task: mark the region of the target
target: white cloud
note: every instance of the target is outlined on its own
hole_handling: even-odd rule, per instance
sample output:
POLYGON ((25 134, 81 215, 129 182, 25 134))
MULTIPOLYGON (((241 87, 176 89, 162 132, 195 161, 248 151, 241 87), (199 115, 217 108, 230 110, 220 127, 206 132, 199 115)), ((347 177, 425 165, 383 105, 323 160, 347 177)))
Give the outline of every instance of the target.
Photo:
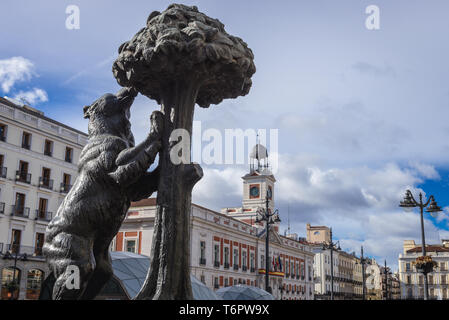
POLYGON ((43 90, 39 88, 33 88, 32 90, 28 91, 19 91, 14 97, 14 99, 21 101, 32 106, 41 102, 46 102, 48 101, 48 97, 47 93, 43 90))
POLYGON ((34 74, 33 70, 35 65, 29 60, 25 58, 19 56, 6 59, 0 60, 0 85, 2 89, 7 94, 14 85, 17 82, 30 80, 34 74))

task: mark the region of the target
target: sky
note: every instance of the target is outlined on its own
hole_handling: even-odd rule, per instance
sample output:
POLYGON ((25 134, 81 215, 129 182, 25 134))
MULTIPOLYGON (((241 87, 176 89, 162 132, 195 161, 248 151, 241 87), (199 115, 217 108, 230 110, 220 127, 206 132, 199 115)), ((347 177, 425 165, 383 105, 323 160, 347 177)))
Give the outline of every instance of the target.
MULTIPOLYGON (((281 227, 305 236, 305 224, 332 226, 335 238, 344 250, 359 253, 362 244, 366 254, 397 269, 397 261, 404 239, 420 240, 419 211, 405 212, 398 206, 407 188, 416 194, 433 195, 444 210, 435 218, 425 213, 426 243, 435 243, 449 237, 449 127, 449 62, 448 21, 449 1, 379 0, 326 1, 322 0, 284 1, 184 1, 223 23, 227 32, 243 39, 253 51, 257 70, 252 79, 253 85, 248 95, 214 105, 207 109, 195 108, 195 121, 200 121, 202 132, 193 139, 193 144, 204 148, 209 142, 201 133, 214 128, 224 135, 225 129, 278 129, 278 140, 269 157, 277 160, 275 202, 282 220, 281 227), (370 4, 379 7, 379 30, 369 30, 364 23, 369 15, 365 11, 370 4)), ((94 1, 2 0, 0 17, 0 95, 19 99, 23 98, 48 116, 86 132, 88 123, 82 116, 82 108, 107 92, 116 92, 120 88, 112 74, 111 68, 119 47, 145 25, 148 15, 154 10, 163 11, 172 1, 128 1, 98 0, 94 1), (66 7, 75 4, 81 13, 79 29, 66 29, 66 7)), ((215 210, 242 205, 242 177, 248 170, 248 164, 202 164, 205 176, 194 188, 192 201, 215 210)), ((136 141, 142 140, 148 131, 150 113, 158 108, 157 103, 140 95, 133 104, 131 120, 136 141)))

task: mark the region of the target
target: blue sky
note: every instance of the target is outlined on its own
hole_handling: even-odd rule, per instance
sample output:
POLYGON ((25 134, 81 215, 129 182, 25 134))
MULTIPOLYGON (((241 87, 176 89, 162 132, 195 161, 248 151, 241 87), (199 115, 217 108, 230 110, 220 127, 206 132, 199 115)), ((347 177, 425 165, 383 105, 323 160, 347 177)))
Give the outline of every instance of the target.
MULTIPOLYGON (((289 205, 291 228, 299 234, 305 235, 305 223, 330 225, 345 250, 358 250, 363 244, 366 253, 395 266, 404 239, 420 239, 418 214, 401 211, 398 204, 407 188, 434 195, 442 207, 449 206, 449 124, 449 81, 448 2, 362 0, 340 1, 208 1, 185 1, 197 5, 199 10, 223 22, 228 33, 241 37, 254 52, 257 71, 249 95, 205 109, 195 108, 195 120, 201 121, 202 129, 213 128, 222 131, 227 128, 279 129, 279 166, 275 198, 283 218, 282 227, 287 227, 286 210, 289 205), (380 30, 367 30, 365 8, 372 3, 380 7, 380 30)), ((3 0, 0 13, 0 85, 15 75, 13 85, 0 87, 0 96, 25 96, 47 115, 86 132, 87 122, 82 117, 82 108, 106 92, 115 92, 119 87, 112 75, 111 67, 119 45, 133 36, 145 23, 148 15, 154 10, 163 11, 171 1, 47 1, 3 0), (65 29, 66 8, 70 3, 80 7, 80 30, 65 29), (11 66, 24 68, 22 73, 11 71, 11 66)), ((248 166, 226 165, 203 165, 205 176, 195 188, 193 198, 196 203, 215 209, 241 205, 241 178, 248 166)), ((155 102, 139 95, 132 110, 132 122, 136 140, 142 139, 147 131, 149 114, 158 107, 155 102)), ((435 219, 428 216, 426 227, 428 242, 437 242, 442 238, 449 238, 448 210, 435 219)))

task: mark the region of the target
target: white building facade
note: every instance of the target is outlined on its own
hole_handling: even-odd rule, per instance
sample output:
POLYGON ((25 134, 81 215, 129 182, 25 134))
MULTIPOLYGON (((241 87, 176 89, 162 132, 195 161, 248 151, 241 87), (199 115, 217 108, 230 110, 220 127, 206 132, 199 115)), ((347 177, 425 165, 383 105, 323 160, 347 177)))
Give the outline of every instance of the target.
POLYGON ((0 97, 0 253, 3 257, 0 261, 0 274, 1 298, 5 299, 13 294, 20 299, 35 299, 37 294, 37 283, 46 276, 48 270, 42 254, 42 246, 45 239, 45 230, 48 223, 56 213, 57 209, 70 188, 77 175, 77 161, 82 148, 87 142, 87 135, 83 133, 44 116, 42 112, 27 106, 20 105, 0 97), (16 290, 10 285, 13 279, 19 282, 20 289, 16 290), (17 253, 18 260, 14 259, 17 253), (16 268, 14 273, 14 263, 16 268))
MULTIPOLYGON (((398 266, 399 264, 399 276, 401 291, 401 299, 424 299, 424 278, 423 274, 418 272, 412 263, 419 257, 422 256, 421 246, 415 244, 414 240, 404 240, 403 253, 399 255, 398 266)), ((432 257, 432 260, 436 262, 437 266, 433 272, 428 274, 429 299, 433 299, 444 300, 449 299, 449 240, 442 240, 442 244, 426 245, 426 254, 432 257)))

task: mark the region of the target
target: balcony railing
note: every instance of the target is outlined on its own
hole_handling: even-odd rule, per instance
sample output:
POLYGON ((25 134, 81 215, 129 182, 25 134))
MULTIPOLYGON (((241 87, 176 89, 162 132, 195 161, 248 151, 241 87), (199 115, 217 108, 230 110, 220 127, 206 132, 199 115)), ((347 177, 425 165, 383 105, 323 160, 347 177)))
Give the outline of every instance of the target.
POLYGON ((247 266, 242 266, 242 271, 247 271, 247 266))
POLYGON ((31 182, 31 174, 24 171, 16 171, 16 181, 30 184, 31 182))
POLYGON ((254 273, 255 272, 255 268, 253 267, 251 267, 250 270, 251 273, 254 273))
POLYGON ((6 136, 2 135, 0 135, 0 141, 6 142, 6 136))
POLYGON ((72 163, 72 158, 73 157, 69 156, 66 155, 65 157, 65 161, 69 163, 72 163))
POLYGON ((220 262, 218 261, 214 261, 214 267, 218 267, 217 268, 220 266, 220 262))
POLYGON ((238 270, 239 268, 238 264, 234 264, 233 267, 234 270, 238 270))
POLYGON ((5 167, 0 167, 0 177, 2 178, 6 178, 7 176, 7 168, 5 167))
POLYGON ((5 212, 5 203, 4 202, 0 202, 0 214, 4 214, 5 212))
POLYGON ((22 148, 29 150, 30 150, 31 145, 29 144, 31 143, 22 142, 22 148))
POLYGON ((216 282, 214 285, 214 289, 219 289, 219 286, 216 282))
POLYGON ((226 262, 225 261, 224 266, 225 269, 229 269, 229 264, 230 263, 226 262))
POLYGON ((29 218, 30 208, 19 205, 12 205, 11 208, 11 215, 25 218, 29 218))
POLYGON ((60 192, 63 193, 68 193, 70 190, 72 186, 73 185, 62 183, 60 185, 60 192))
POLYGON ((3 253, 4 253, 6 257, 8 254, 12 254, 13 256, 10 258, 14 258, 15 254, 19 255, 25 255, 35 257, 43 257, 42 248, 43 247, 23 246, 19 244, 7 244, 4 249, 3 253))
POLYGON ((202 265, 206 265, 206 259, 204 258, 200 258, 199 260, 199 264, 202 265))
POLYGON ((48 189, 52 190, 53 188, 53 180, 48 178, 43 177, 39 177, 39 187, 48 189))
POLYGON ((52 157, 52 152, 48 150, 44 150, 44 155, 51 157, 52 157))
POLYGON ((35 211, 36 215, 35 220, 47 221, 51 221, 52 217, 52 212, 37 210, 35 211))

